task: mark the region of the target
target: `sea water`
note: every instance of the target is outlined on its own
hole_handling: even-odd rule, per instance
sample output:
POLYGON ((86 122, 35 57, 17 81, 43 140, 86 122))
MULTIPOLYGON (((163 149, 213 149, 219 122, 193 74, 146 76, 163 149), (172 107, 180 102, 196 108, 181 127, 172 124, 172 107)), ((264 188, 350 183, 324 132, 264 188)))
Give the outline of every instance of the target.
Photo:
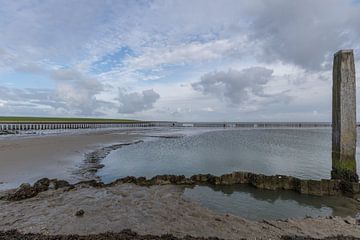
MULTIPOLYGON (((275 129, 213 129, 201 130, 197 129, 187 130, 183 137, 173 138, 150 138, 142 143, 124 147, 109 154, 102 163, 106 166, 97 173, 103 181, 109 182, 115 179, 127 176, 141 176, 150 177, 161 174, 173 174, 190 176, 194 174, 207 173, 218 175, 235 171, 247 171, 269 175, 282 174, 307 179, 315 179, 330 178, 331 164, 331 128, 277 128, 275 129)), ((207 186, 198 186, 184 189, 184 197, 198 202, 208 208, 224 213, 230 213, 254 219, 339 215, 354 215, 355 208, 347 206, 346 200, 333 198, 330 202, 326 197, 305 196, 294 192, 284 191, 266 191, 244 186, 211 188, 207 186)), ((356 157, 359 159, 359 152, 356 157)))

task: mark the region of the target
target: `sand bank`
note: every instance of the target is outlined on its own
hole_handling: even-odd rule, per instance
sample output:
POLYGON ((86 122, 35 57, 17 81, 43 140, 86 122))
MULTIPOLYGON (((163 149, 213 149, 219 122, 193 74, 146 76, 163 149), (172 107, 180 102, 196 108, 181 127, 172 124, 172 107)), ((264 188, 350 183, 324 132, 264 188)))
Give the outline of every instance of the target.
POLYGON ((69 190, 65 188, 41 192, 35 197, 20 201, 0 201, 0 232, 12 229, 17 229, 24 233, 65 234, 75 234, 86 235, 107 232, 119 232, 124 229, 131 229, 140 234, 150 234, 154 235, 171 234, 177 237, 183 237, 187 235, 208 237, 213 236, 226 239, 238 239, 242 238, 253 239, 279 239, 286 235, 309 236, 319 238, 341 235, 346 236, 360 237, 360 226, 355 224, 355 218, 321 218, 293 219, 278 221, 263 221, 259 222, 243 219, 235 216, 219 214, 202 207, 197 203, 188 201, 182 197, 182 186, 168 185, 160 185, 145 187, 132 184, 115 184, 111 186, 96 188, 83 184, 69 190), (76 216, 76 212, 80 210, 84 211, 83 216, 76 216))
POLYGON ((15 187, 24 182, 32 183, 38 179, 44 177, 65 179, 72 182, 81 180, 81 176, 76 171, 84 160, 84 154, 105 146, 115 144, 131 142, 140 138, 141 133, 136 134, 136 131, 120 129, 121 130, 106 130, 82 132, 76 134, 41 136, 0 138, 0 189, 6 189, 15 187))

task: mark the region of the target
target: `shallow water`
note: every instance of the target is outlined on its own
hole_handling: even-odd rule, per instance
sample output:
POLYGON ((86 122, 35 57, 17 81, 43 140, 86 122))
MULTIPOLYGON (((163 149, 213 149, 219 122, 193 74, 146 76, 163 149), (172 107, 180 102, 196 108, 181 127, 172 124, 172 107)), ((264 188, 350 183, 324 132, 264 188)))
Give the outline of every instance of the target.
POLYGON ((143 176, 150 177, 160 174, 183 174, 187 176, 200 173, 208 173, 219 175, 235 171, 247 171, 269 175, 280 174, 289 175, 305 179, 313 179, 330 178, 331 164, 331 128, 313 128, 311 129, 236 129, 212 131, 173 139, 153 139, 140 144, 126 147, 113 152, 102 162, 106 166, 97 173, 106 182, 125 176, 143 176))
POLYGON ((313 217, 322 216, 354 216, 359 209, 358 203, 353 200, 340 197, 322 197, 302 195, 292 191, 274 191, 258 189, 245 185, 239 186, 217 186, 213 187, 205 186, 196 186, 192 188, 185 188, 184 193, 184 198, 195 201, 208 208, 222 213, 235 215, 254 220, 269 219, 302 218, 309 216, 313 217))
MULTIPOLYGON (((218 129, 214 131, 197 132, 194 128, 192 134, 179 138, 168 139, 154 138, 139 144, 125 147, 110 153, 102 163, 106 166, 97 173, 103 181, 109 182, 117 178, 128 176, 143 176, 150 177, 161 174, 173 174, 189 176, 200 173, 208 173, 219 175, 235 171, 247 171, 269 175, 280 174, 289 175, 305 179, 313 179, 330 178, 331 164, 331 128, 289 129, 218 129)), ((184 197, 197 201, 204 206, 219 212, 233 214, 252 219, 274 219, 294 217, 339 215, 344 216, 353 215, 358 209, 342 198, 334 198, 307 196, 288 191, 271 191, 261 190, 246 186, 212 188, 205 186, 184 189, 184 197)), ((359 151, 356 156, 359 160, 359 151)))

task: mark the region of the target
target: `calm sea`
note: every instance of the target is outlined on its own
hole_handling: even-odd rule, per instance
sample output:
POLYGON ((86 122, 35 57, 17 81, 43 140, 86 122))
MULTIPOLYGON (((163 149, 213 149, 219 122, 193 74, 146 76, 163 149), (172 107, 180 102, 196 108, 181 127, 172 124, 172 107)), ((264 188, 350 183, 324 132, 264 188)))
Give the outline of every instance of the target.
MULTIPOLYGON (((331 128, 285 128, 283 129, 196 129, 186 130, 182 138, 159 138, 149 137, 145 142, 124 147, 109 154, 102 164, 106 166, 97 173, 103 181, 109 182, 117 178, 128 176, 143 176, 150 177, 161 174, 182 174, 188 176, 200 173, 208 173, 219 175, 235 171, 247 171, 269 175, 280 174, 289 175, 305 179, 313 179, 330 178, 331 164, 331 128)), ((184 197, 194 200, 207 207, 220 212, 233 214, 254 219, 315 216, 340 215, 354 215, 354 208, 347 206, 347 202, 340 199, 330 200, 323 198, 300 195, 296 193, 283 191, 282 192, 266 191, 245 187, 221 187, 216 189, 198 185, 196 188, 184 188, 184 197)), ((359 152, 356 157, 359 159, 359 152)))

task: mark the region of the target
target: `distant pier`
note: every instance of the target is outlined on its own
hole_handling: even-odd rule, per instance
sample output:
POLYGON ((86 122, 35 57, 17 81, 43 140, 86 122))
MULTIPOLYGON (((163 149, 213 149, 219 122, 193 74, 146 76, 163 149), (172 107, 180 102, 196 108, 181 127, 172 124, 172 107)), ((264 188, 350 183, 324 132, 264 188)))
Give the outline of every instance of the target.
POLYGON ((323 127, 331 127, 332 124, 329 122, 186 122, 182 123, 178 123, 176 124, 182 127, 206 127, 229 128, 283 128, 281 127, 290 128, 300 128, 323 127))

